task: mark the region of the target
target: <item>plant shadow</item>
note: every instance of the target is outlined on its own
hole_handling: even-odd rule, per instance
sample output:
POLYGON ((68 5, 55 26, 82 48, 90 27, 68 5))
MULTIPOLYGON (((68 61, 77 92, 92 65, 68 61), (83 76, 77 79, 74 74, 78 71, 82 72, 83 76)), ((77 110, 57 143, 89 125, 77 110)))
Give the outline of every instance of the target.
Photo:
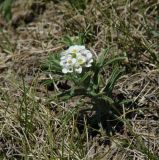
MULTIPOLYGON (((98 101, 95 103, 93 103, 93 107, 89 109, 84 109, 80 111, 76 117, 77 127, 79 131, 79 132, 81 135, 84 131, 86 125, 88 129, 88 136, 90 137, 94 137, 101 134, 101 130, 104 131, 105 135, 109 137, 117 133, 118 133, 122 134, 124 131, 124 123, 120 118, 120 116, 124 114, 122 106, 118 103, 117 103, 112 106, 104 101, 98 101)), ((135 115, 132 113, 126 115, 127 117, 125 118, 131 118, 135 115)), ((132 105, 130 104, 126 105, 132 107, 132 105)), ((119 98, 121 98, 120 96, 119 98)))

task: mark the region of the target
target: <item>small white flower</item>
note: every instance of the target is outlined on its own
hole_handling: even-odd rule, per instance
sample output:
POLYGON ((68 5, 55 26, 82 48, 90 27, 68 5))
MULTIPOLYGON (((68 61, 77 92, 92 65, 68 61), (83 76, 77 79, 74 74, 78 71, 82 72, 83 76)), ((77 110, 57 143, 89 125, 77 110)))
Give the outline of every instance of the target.
POLYGON ((78 73, 81 73, 82 71, 82 67, 78 67, 76 69, 75 67, 75 71, 78 73))
POLYGON ((86 67, 91 67, 92 65, 93 59, 92 59, 86 63, 85 66, 86 67))
POLYGON ((70 73, 73 72, 73 67, 68 67, 64 66, 66 67, 62 69, 62 72, 66 74, 66 73, 70 73))
POLYGON ((92 53, 88 50, 83 50, 82 55, 84 55, 87 59, 88 60, 92 59, 92 53))
POLYGON ((85 49, 85 46, 77 45, 73 45, 75 46, 70 46, 68 50, 69 53, 76 53, 80 52, 80 51, 85 49))
POLYGON ((60 63, 61 66, 63 66, 67 63, 66 62, 65 60, 61 60, 60 63))
POLYGON ((71 57, 68 57, 66 60, 66 64, 67 66, 71 66, 75 64, 76 63, 76 59, 71 57))
POLYGON ((70 66, 75 64, 76 63, 76 59, 71 57, 72 56, 64 56, 66 57, 62 57, 60 63, 61 66, 70 66))
POLYGON ((63 68, 62 71, 62 72, 66 74, 67 72, 68 74, 68 69, 67 68, 63 68))
POLYGON ((61 53, 60 64, 62 67, 62 72, 65 73, 70 73, 76 71, 74 72, 81 73, 82 71, 82 67, 91 67, 92 65, 93 60, 92 55, 92 53, 88 50, 84 47, 86 46, 80 45, 73 45, 75 46, 70 46, 67 50, 61 53))
POLYGON ((86 61, 86 57, 82 56, 78 56, 77 59, 77 64, 79 65, 83 65, 86 61))

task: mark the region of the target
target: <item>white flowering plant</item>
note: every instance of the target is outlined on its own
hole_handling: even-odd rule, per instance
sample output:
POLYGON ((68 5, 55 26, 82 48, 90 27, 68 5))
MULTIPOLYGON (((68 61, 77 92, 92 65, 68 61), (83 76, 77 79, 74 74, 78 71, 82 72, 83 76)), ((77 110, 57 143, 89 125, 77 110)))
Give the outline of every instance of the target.
POLYGON ((85 67, 90 67, 92 66, 93 58, 92 53, 82 45, 72 45, 74 46, 70 46, 66 51, 62 52, 60 60, 60 64, 62 67, 62 71, 64 74, 69 73, 75 72, 80 74, 81 72, 82 74, 82 69, 85 67))
MULTIPOLYGON (((112 93, 116 82, 124 70, 119 67, 120 62, 125 60, 126 58, 125 56, 121 57, 116 57, 112 59, 108 60, 109 49, 107 48, 96 57, 92 53, 88 48, 83 45, 79 44, 73 44, 59 54, 51 56, 47 62, 48 68, 50 72, 49 73, 53 76, 58 75, 58 81, 63 80, 71 86, 66 90, 58 90, 56 95, 53 96, 54 100, 57 98, 61 101, 66 101, 76 96, 80 96, 84 98, 86 97, 90 98, 92 103, 96 107, 94 107, 96 111, 99 115, 99 124, 101 120, 102 122, 102 117, 109 117, 113 115, 119 114, 119 110, 115 107, 116 103, 120 103, 113 97, 112 93), (108 66, 114 66, 112 72, 108 78, 105 73, 108 66)), ((109 126, 111 125, 106 125, 109 126)))

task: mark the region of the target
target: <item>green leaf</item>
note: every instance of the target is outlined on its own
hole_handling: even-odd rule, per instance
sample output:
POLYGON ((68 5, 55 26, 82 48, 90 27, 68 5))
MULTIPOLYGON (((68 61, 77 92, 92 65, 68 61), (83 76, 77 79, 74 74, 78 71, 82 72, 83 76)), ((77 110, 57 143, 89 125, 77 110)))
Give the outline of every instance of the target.
POLYGON ((152 33, 155 37, 159 37, 159 31, 157 31, 153 30, 152 33))
POLYGON ((90 85, 88 84, 90 81, 90 79, 93 73, 91 72, 93 71, 88 71, 90 72, 85 72, 84 74, 80 79, 80 83, 83 83, 85 85, 90 85))
POLYGON ((103 67, 108 53, 109 52, 109 48, 105 49, 104 51, 99 54, 97 61, 97 65, 99 68, 103 67))
POLYGON ((87 9, 86 8, 87 2, 86 0, 68 0, 68 1, 71 5, 72 7, 80 11, 83 10, 87 9))
POLYGON ((72 97, 81 96, 83 95, 88 96, 85 89, 83 88, 73 88, 72 86, 72 88, 64 92, 60 93, 57 94, 53 96, 50 100, 54 99, 58 99, 60 101, 66 101, 72 98, 72 97))
POLYGON ((92 87, 91 87, 93 91, 98 92, 99 88, 100 80, 101 80, 100 76, 99 72, 100 74, 100 68, 96 67, 98 68, 95 68, 94 72, 95 72, 93 77, 91 81, 92 87))
POLYGON ((156 52, 152 49, 151 50, 151 45, 150 47, 148 43, 145 38, 144 40, 143 38, 144 44, 143 43, 144 46, 150 54, 153 61, 159 63, 159 58, 156 52))
POLYGON ((89 28, 86 28, 85 32, 80 32, 79 31, 78 36, 74 36, 72 37, 68 35, 66 35, 62 38, 61 42, 67 45, 67 46, 78 45, 84 45, 87 37, 89 36, 89 28))
POLYGON ((71 92, 69 91, 65 91, 67 92, 61 93, 55 96, 56 98, 57 96, 58 100, 62 101, 66 101, 70 99, 71 98, 72 98, 71 92))
POLYGON ((13 0, 3 0, 5 1, 1 2, 0 9, 3 15, 8 22, 10 20, 12 16, 11 9, 13 0))
POLYGON ((115 58, 114 58, 110 60, 106 63, 105 64, 104 66, 109 65, 116 62, 125 60, 127 58, 125 57, 117 57, 115 58))
POLYGON ((125 99, 127 100, 123 100, 119 102, 119 105, 128 104, 133 102, 135 100, 131 99, 125 99))
POLYGON ((83 45, 85 43, 85 39, 86 37, 85 33, 80 33, 79 32, 78 37, 76 40, 76 44, 83 45))
POLYGON ((62 39, 61 42, 67 45, 68 46, 70 46, 74 44, 72 39, 69 35, 65 35, 62 39))
POLYGON ((60 59, 59 54, 53 54, 49 56, 47 60, 43 62, 42 67, 43 70, 51 71, 52 72, 61 74, 62 72, 61 71, 62 69, 59 62, 60 62, 60 59))
POLYGON ((113 99, 105 95, 102 95, 101 98, 102 99, 110 104, 113 104, 114 103, 113 99))
POLYGON ((112 94, 112 91, 114 87, 116 82, 119 78, 121 74, 123 71, 124 70, 119 69, 116 67, 112 72, 112 73, 109 79, 108 80, 107 84, 104 90, 104 93, 105 91, 108 95, 112 94))

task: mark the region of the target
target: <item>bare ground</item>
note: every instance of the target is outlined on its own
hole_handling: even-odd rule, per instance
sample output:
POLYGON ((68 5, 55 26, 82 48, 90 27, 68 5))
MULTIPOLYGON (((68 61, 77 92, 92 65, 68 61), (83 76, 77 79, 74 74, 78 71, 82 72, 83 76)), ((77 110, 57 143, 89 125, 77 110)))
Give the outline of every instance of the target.
POLYGON ((72 108, 75 103, 71 102, 65 104, 53 104, 48 101, 49 97, 53 94, 52 90, 45 87, 41 82, 50 77, 41 70, 42 61, 46 59, 49 53, 53 54, 62 50, 67 47, 60 42, 61 38, 67 34, 73 36, 77 36, 78 32, 83 32, 89 28, 89 34, 86 45, 90 48, 95 55, 99 53, 102 48, 112 45, 111 55, 116 55, 127 54, 128 60, 122 64, 126 71, 117 84, 114 92, 115 96, 120 94, 124 97, 132 99, 136 102, 132 105, 123 105, 122 108, 124 114, 120 117, 128 119, 124 123, 124 128, 111 137, 111 143, 105 144, 107 139, 106 135, 99 134, 85 142, 85 151, 82 155, 80 147, 73 151, 81 153, 81 155, 73 154, 70 149, 65 149, 64 154, 65 159, 69 159, 68 155, 74 155, 71 159, 79 159, 85 157, 85 159, 111 159, 115 160, 122 159, 132 159, 141 160, 154 158, 151 153, 159 157, 159 65, 158 60, 154 59, 153 55, 159 56, 159 37, 155 34, 159 27, 159 22, 157 19, 159 7, 159 2, 156 0, 150 1, 144 0, 140 1, 134 0, 131 3, 122 1, 111 2, 103 1, 97 3, 93 1, 88 5, 85 11, 82 15, 71 7, 69 3, 64 1, 58 2, 49 1, 45 3, 41 2, 25 1, 17 0, 13 7, 13 16, 11 22, 7 23, 1 18, 0 26, 4 29, 0 34, 0 128, 0 159, 22 159, 27 157, 30 159, 49 159, 51 156, 56 159, 60 159, 61 153, 62 134, 65 130, 65 143, 69 146, 72 135, 79 136, 76 131, 70 131, 74 123, 73 119, 68 125, 63 131, 62 116, 69 112, 69 108, 72 108), (28 113, 31 118, 31 133, 29 136, 24 133, 25 121, 19 112, 23 112, 23 106, 28 106, 28 113), (24 88, 24 84, 27 88, 27 94, 25 95, 24 88), (33 110, 39 112, 32 115, 33 110), (149 154, 146 150, 143 146, 148 148, 149 154), (48 134, 54 134, 48 138, 48 134), (55 144, 53 147, 51 143, 55 144), (54 155, 52 156, 52 150, 54 155))

